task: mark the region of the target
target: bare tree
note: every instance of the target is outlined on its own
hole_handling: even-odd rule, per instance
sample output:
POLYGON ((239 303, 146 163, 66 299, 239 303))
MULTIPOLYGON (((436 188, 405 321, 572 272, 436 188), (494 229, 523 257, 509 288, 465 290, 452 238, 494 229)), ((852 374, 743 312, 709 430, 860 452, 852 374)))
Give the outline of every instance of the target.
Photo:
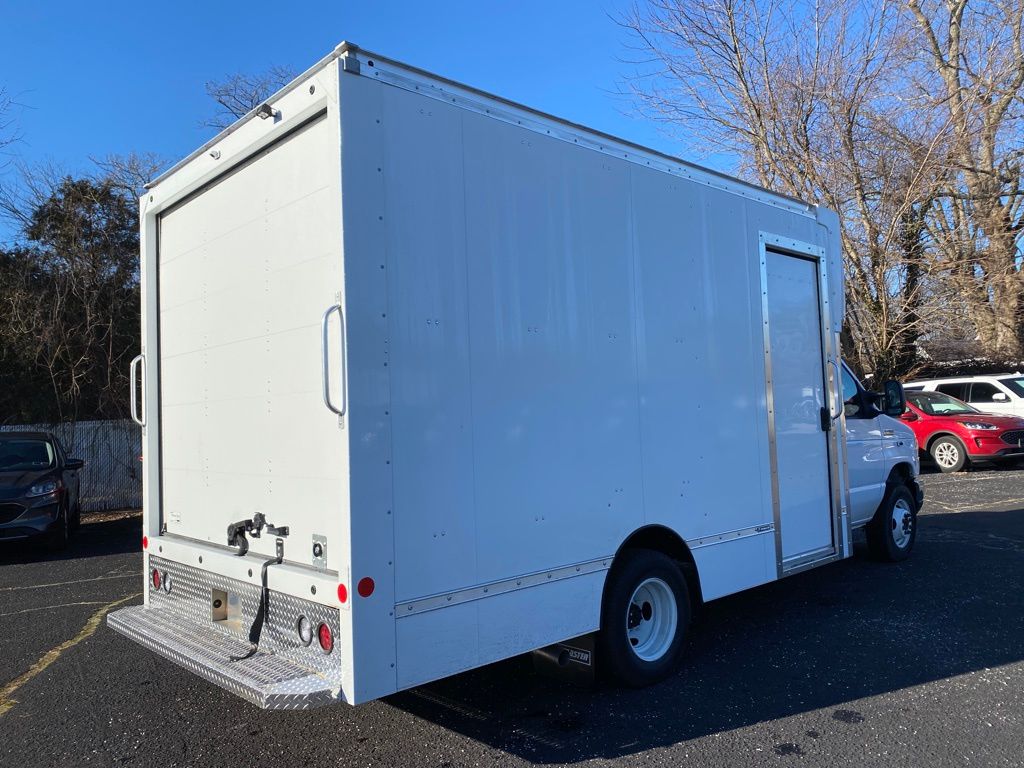
POLYGON ((936 194, 941 167, 935 160, 938 148, 930 124, 907 112, 900 103, 901 76, 895 64, 907 41, 891 5, 825 0, 812 4, 801 0, 654 0, 633 10, 623 22, 634 32, 641 71, 628 85, 647 114, 668 124, 697 151, 730 153, 738 159, 737 172, 757 183, 839 211, 847 279, 848 310, 844 338, 845 352, 861 370, 883 376, 907 372, 912 367, 925 304, 929 301, 925 217, 936 194))
POLYGON ((868 370, 905 372, 912 364, 919 334, 935 335, 935 324, 955 323, 957 339, 971 334, 989 357, 1020 360, 1024 353, 1024 277, 1021 246, 1024 226, 1024 0, 909 0, 877 2, 828 0, 653 0, 631 12, 624 22, 634 31, 645 70, 631 85, 643 108, 693 141, 692 149, 735 155, 739 173, 762 184, 835 209, 841 214, 848 297, 845 351, 868 370))
POLYGON ((131 152, 126 154, 111 154, 102 159, 92 159, 100 171, 98 178, 106 180, 132 198, 139 198, 144 194, 146 185, 170 164, 157 154, 146 152, 131 152))
POLYGON ((0 167, 6 166, 4 156, 6 148, 17 141, 19 137, 15 129, 15 120, 13 114, 16 105, 8 92, 5 88, 0 87, 0 167))
POLYGON ((917 111, 941 115, 945 126, 940 137, 945 151, 943 188, 926 222, 945 272, 958 288, 986 354, 996 359, 1019 360, 1024 356, 1024 273, 1021 268, 1021 240, 1024 229, 1024 45, 1024 0, 907 0, 907 26, 915 31, 912 50, 920 52, 907 67, 917 95, 917 111))
POLYGON ((255 74, 232 74, 220 80, 206 82, 206 92, 218 105, 217 111, 209 118, 203 121, 202 125, 219 130, 223 129, 262 104, 274 93, 293 79, 296 74, 289 67, 274 66, 264 72, 255 74))
POLYGON ((15 422, 52 421, 123 416, 127 392, 126 365, 138 347, 138 222, 136 197, 112 178, 71 177, 50 166, 39 168, 22 167, 19 179, 0 188, 0 213, 14 223, 20 235, 16 245, 0 249, 0 361, 0 415, 15 422))

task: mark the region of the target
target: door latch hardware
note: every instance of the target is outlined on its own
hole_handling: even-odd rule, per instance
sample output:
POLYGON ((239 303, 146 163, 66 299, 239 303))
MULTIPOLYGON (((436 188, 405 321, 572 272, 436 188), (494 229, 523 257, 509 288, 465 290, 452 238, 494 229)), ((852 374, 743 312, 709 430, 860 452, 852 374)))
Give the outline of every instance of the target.
MULTIPOLYGON (((274 536, 285 537, 289 535, 290 530, 288 526, 275 526, 267 522, 264 513, 256 513, 253 518, 240 521, 230 524, 227 529, 228 546, 235 546, 239 548, 238 555, 243 556, 248 552, 249 546, 246 534, 254 538, 260 538, 262 530, 266 528, 267 533, 274 536)), ((283 541, 278 539, 279 549, 283 550, 283 541)))

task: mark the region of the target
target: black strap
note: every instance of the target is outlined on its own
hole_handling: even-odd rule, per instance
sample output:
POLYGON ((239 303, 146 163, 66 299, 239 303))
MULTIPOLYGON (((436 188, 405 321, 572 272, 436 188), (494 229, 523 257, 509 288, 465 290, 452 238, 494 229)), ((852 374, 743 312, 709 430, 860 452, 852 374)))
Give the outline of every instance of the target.
POLYGON ((276 557, 264 562, 261 569, 261 594, 259 606, 253 622, 250 628, 248 637, 250 644, 249 652, 241 656, 229 656, 230 661, 235 662, 250 658, 257 653, 262 630, 269 608, 270 591, 268 587, 268 568, 272 565, 280 564, 283 560, 283 550, 278 539, 279 544, 276 557))

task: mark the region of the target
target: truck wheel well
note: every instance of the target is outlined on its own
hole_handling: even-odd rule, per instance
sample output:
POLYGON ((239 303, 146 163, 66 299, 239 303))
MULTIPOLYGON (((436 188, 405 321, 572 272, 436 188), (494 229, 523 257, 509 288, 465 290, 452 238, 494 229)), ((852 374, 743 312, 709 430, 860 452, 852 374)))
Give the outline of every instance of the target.
POLYGON ((689 548, 685 542, 675 531, 660 525, 650 525, 634 531, 622 544, 616 553, 612 565, 612 569, 624 550, 637 549, 647 549, 661 552, 677 563, 684 573, 690 596, 691 605, 694 609, 703 603, 699 574, 695 561, 689 548))
POLYGON ((886 482, 887 489, 899 484, 907 485, 913 476, 911 467, 909 463, 902 462, 895 465, 891 470, 886 482))

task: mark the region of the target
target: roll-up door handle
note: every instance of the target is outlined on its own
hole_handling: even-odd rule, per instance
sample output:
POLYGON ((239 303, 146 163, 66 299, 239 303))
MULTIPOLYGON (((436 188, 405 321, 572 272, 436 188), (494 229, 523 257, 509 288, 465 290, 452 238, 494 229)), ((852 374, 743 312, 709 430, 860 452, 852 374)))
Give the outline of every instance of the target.
POLYGON ((322 369, 323 399, 327 408, 340 417, 345 415, 347 408, 345 329, 345 319, 341 305, 337 303, 330 306, 324 313, 322 319, 322 369), (338 314, 340 325, 340 342, 339 346, 341 371, 341 403, 340 407, 334 405, 331 397, 330 376, 329 319, 334 311, 338 314))
POLYGON ((142 411, 139 410, 139 406, 136 386, 139 368, 141 364, 143 378, 141 383, 143 391, 143 402, 145 398, 145 360, 143 355, 139 354, 131 361, 129 373, 130 397, 130 417, 141 427, 145 427, 144 401, 142 411))

